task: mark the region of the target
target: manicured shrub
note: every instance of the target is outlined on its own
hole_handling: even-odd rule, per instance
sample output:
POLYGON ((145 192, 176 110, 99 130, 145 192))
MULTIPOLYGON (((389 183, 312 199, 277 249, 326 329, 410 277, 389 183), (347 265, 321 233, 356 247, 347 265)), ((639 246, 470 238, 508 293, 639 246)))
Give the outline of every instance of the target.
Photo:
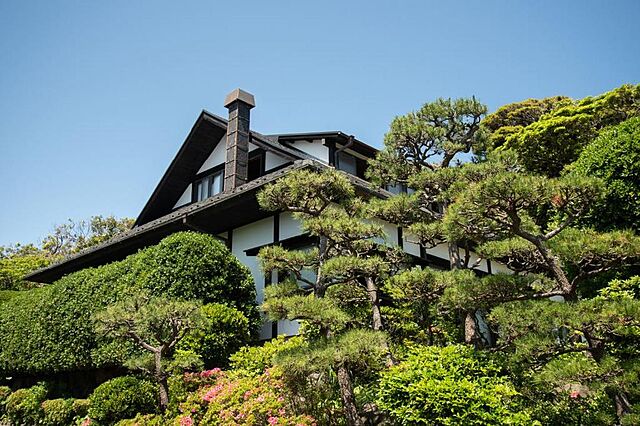
POLYGON ((221 367, 227 365, 229 356, 250 340, 251 332, 249 321, 243 313, 236 309, 220 304, 206 304, 201 309, 206 324, 204 328, 191 331, 178 345, 178 349, 195 353, 201 356, 206 367, 221 367))
POLYGON ((115 426, 166 426, 167 423, 163 416, 154 414, 148 414, 144 415, 139 414, 135 418, 131 419, 125 419, 120 421, 115 424, 115 426))
POLYGON ((87 399, 74 399, 72 403, 72 409, 75 416, 80 418, 85 417, 88 413, 88 412, 90 405, 90 401, 87 399))
POLYGON ((122 376, 110 380, 102 384, 96 388, 89 398, 90 403, 90 407, 88 411, 88 416, 102 425, 111 425, 123 419, 133 418, 137 413, 146 414, 154 413, 157 409, 158 401, 156 385, 150 381, 130 376, 122 376))
POLYGON ((0 420, 6 413, 5 407, 7 399, 10 395, 11 393, 11 389, 7 386, 0 386, 0 420))
POLYGON ((12 299, 16 296, 20 294, 20 291, 12 290, 0 290, 0 304, 1 304, 8 301, 12 299))
POLYGON ((246 346, 241 348, 230 357, 231 368, 235 371, 242 375, 255 376, 262 374, 268 368, 273 366, 274 357, 279 353, 296 348, 305 344, 303 339, 298 336, 286 338, 282 334, 276 338, 266 342, 261 346, 246 346))
MULTIPOLYGON (((66 276, 51 285, 23 292, 2 303, 0 314, 0 374, 46 373, 88 369, 118 365, 130 357, 135 349, 133 344, 101 339, 96 336, 92 316, 97 312, 127 296, 128 289, 142 288, 158 294, 187 299, 201 299, 203 303, 220 303, 235 308, 248 318, 251 331, 257 330, 259 317, 255 303, 255 290, 250 273, 229 251, 222 243, 211 236, 193 233, 177 233, 166 238, 157 245, 149 247, 121 261, 96 268, 89 268, 66 276)), ((245 339, 244 334, 238 340, 245 339)))
POLYGON ((43 418, 42 424, 45 426, 68 426, 72 421, 74 417, 73 404, 73 399, 54 399, 42 402, 43 418))
POLYGON ((473 349, 463 345, 454 345, 446 347, 415 347, 404 361, 383 373, 379 385, 377 403, 380 408, 388 413, 397 424, 408 425, 422 424, 439 425, 461 425, 532 424, 532 420, 526 412, 520 411, 515 401, 517 393, 510 382, 499 375, 500 368, 489 359, 475 353, 473 349))
POLYGON ((14 392, 7 398, 6 405, 6 415, 13 426, 29 426, 38 424, 43 419, 42 403, 45 399, 47 394, 47 387, 43 384, 39 384, 30 388, 19 389, 14 392))

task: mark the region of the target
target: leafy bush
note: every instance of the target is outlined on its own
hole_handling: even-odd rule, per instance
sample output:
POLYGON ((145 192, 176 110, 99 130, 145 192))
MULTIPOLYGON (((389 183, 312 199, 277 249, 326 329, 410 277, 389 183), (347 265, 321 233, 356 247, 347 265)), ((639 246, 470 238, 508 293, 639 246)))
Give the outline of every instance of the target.
POLYGON ((214 366, 221 367, 227 365, 229 356, 250 340, 251 336, 251 331, 248 318, 239 310, 220 304, 215 303, 202 306, 201 311, 205 319, 206 327, 190 332, 177 346, 180 350, 193 352, 201 356, 206 366, 214 366))
POLYGON ((267 368, 271 368, 274 364, 273 362, 276 355, 282 352, 290 350, 304 345, 304 340, 299 336, 288 338, 282 335, 266 342, 261 346, 246 346, 241 348, 229 358, 232 369, 242 375, 255 376, 262 374, 267 368))
POLYGON ((90 407, 88 411, 88 416, 99 423, 109 425, 113 424, 120 420, 134 417, 137 413, 148 414, 155 412, 157 405, 157 396, 156 387, 152 382, 134 377, 130 376, 122 376, 110 380, 102 384, 96 388, 89 398, 90 402, 90 407))
POLYGON ((22 290, 32 287, 36 283, 30 283, 23 280, 25 275, 35 270, 46 266, 51 262, 51 258, 41 253, 31 253, 33 254, 17 255, 4 258, 0 258, 0 290, 22 290))
POLYGON ((16 296, 20 294, 20 291, 14 290, 0 290, 0 304, 1 304, 10 300, 16 296))
POLYGON ((446 347, 415 347, 404 361, 383 373, 380 381, 377 402, 379 407, 388 413, 399 424, 407 425, 411 424, 450 425, 533 424, 528 414, 519 410, 514 401, 517 393, 511 383, 499 375, 499 367, 489 359, 484 359, 471 348, 459 344, 446 347))
POLYGON ((6 409, 7 417, 13 426, 23 425, 28 426, 38 424, 43 415, 41 404, 45 400, 47 393, 47 387, 43 384, 39 384, 30 388, 18 389, 7 398, 6 403, 6 409))
POLYGON ((120 364, 131 355, 134 345, 97 338, 92 320, 92 315, 127 296, 127 290, 141 288, 156 294, 187 299, 200 299, 205 303, 222 303, 238 310, 247 317, 252 331, 257 329, 259 317, 255 303, 255 290, 250 273, 229 251, 223 244, 211 236, 193 233, 177 233, 166 238, 157 245, 145 249, 121 261, 96 268, 89 268, 66 276, 46 287, 24 291, 2 304, 0 314, 0 374, 55 372, 86 369, 120 364))
POLYGON ((127 419, 121 420, 114 425, 117 426, 163 426, 167 425, 167 424, 163 416, 154 414, 148 414, 144 415, 138 414, 135 418, 131 419, 127 419))
POLYGON ((90 401, 87 399, 75 399, 72 403, 72 409, 75 416, 80 417, 85 417, 88 413, 88 412, 90 405, 90 401))
POLYGON ((10 395, 11 393, 11 389, 7 386, 0 386, 0 419, 4 416, 6 412, 5 407, 7 399, 10 395))
POLYGON ((582 175, 599 177, 605 182, 606 196, 592 208, 584 223, 603 230, 630 228, 640 232, 640 117, 636 117, 605 130, 591 143, 586 147, 577 160, 571 167, 573 171, 582 175))
POLYGON ((73 399, 54 399, 42 402, 43 418, 42 424, 46 426, 68 426, 72 421, 74 417, 73 404, 73 399))
POLYGON ((314 419, 306 415, 300 415, 295 413, 287 396, 281 374, 275 369, 271 369, 258 376, 252 377, 236 377, 217 370, 208 377, 208 382, 190 395, 180 406, 180 410, 183 414, 177 416, 173 424, 186 425, 263 425, 267 424, 288 425, 310 425, 315 424, 314 419))

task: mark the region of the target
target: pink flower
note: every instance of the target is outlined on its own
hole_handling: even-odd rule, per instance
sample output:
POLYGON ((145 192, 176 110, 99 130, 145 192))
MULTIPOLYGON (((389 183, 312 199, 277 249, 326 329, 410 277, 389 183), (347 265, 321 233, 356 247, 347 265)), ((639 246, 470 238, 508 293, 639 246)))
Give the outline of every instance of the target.
POLYGON ((191 426, 193 425, 193 421, 191 417, 189 416, 185 416, 187 417, 182 417, 180 420, 180 426, 191 426))
POLYGON ((276 425, 278 422, 278 418, 272 416, 267 419, 269 425, 276 425))
POLYGON ((81 426, 88 426, 92 424, 93 423, 91 418, 87 417, 86 417, 81 424, 81 426))
POLYGON ((255 399, 259 402, 264 402, 265 398, 264 395, 260 394, 262 395, 260 395, 255 399))
POLYGON ((202 397, 205 402, 209 402, 218 395, 219 392, 223 389, 223 385, 222 384, 218 384, 211 389, 202 397))
POLYGON ((200 373, 200 377, 203 378, 210 378, 210 377, 215 375, 216 376, 220 374, 221 373, 221 369, 219 368, 215 368, 210 370, 205 370, 201 372, 200 373))
POLYGON ((578 391, 575 390, 570 393, 570 398, 575 399, 579 398, 581 396, 579 391, 578 391))

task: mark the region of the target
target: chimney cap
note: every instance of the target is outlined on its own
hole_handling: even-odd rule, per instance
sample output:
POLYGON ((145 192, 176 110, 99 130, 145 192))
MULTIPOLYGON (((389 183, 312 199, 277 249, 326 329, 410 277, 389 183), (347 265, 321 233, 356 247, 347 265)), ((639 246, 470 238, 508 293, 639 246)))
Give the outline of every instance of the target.
POLYGON ((253 95, 239 88, 234 90, 227 95, 225 99, 224 106, 227 107, 231 104, 236 101, 240 101, 247 104, 251 107, 255 107, 255 100, 253 95))

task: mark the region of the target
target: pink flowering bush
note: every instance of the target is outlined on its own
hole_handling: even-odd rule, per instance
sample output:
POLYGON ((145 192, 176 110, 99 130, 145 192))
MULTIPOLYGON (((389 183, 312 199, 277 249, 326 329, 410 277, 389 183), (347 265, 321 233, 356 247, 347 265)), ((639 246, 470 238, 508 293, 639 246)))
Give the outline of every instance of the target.
POLYGON ((180 414, 174 419, 173 426, 218 425, 276 425, 311 426, 316 424, 315 420, 309 416, 295 414, 285 396, 284 384, 280 374, 276 369, 269 369, 263 374, 256 377, 245 377, 230 375, 216 369, 200 373, 189 373, 184 376, 184 380, 191 385, 199 382, 200 388, 189 395, 179 406, 180 414))

